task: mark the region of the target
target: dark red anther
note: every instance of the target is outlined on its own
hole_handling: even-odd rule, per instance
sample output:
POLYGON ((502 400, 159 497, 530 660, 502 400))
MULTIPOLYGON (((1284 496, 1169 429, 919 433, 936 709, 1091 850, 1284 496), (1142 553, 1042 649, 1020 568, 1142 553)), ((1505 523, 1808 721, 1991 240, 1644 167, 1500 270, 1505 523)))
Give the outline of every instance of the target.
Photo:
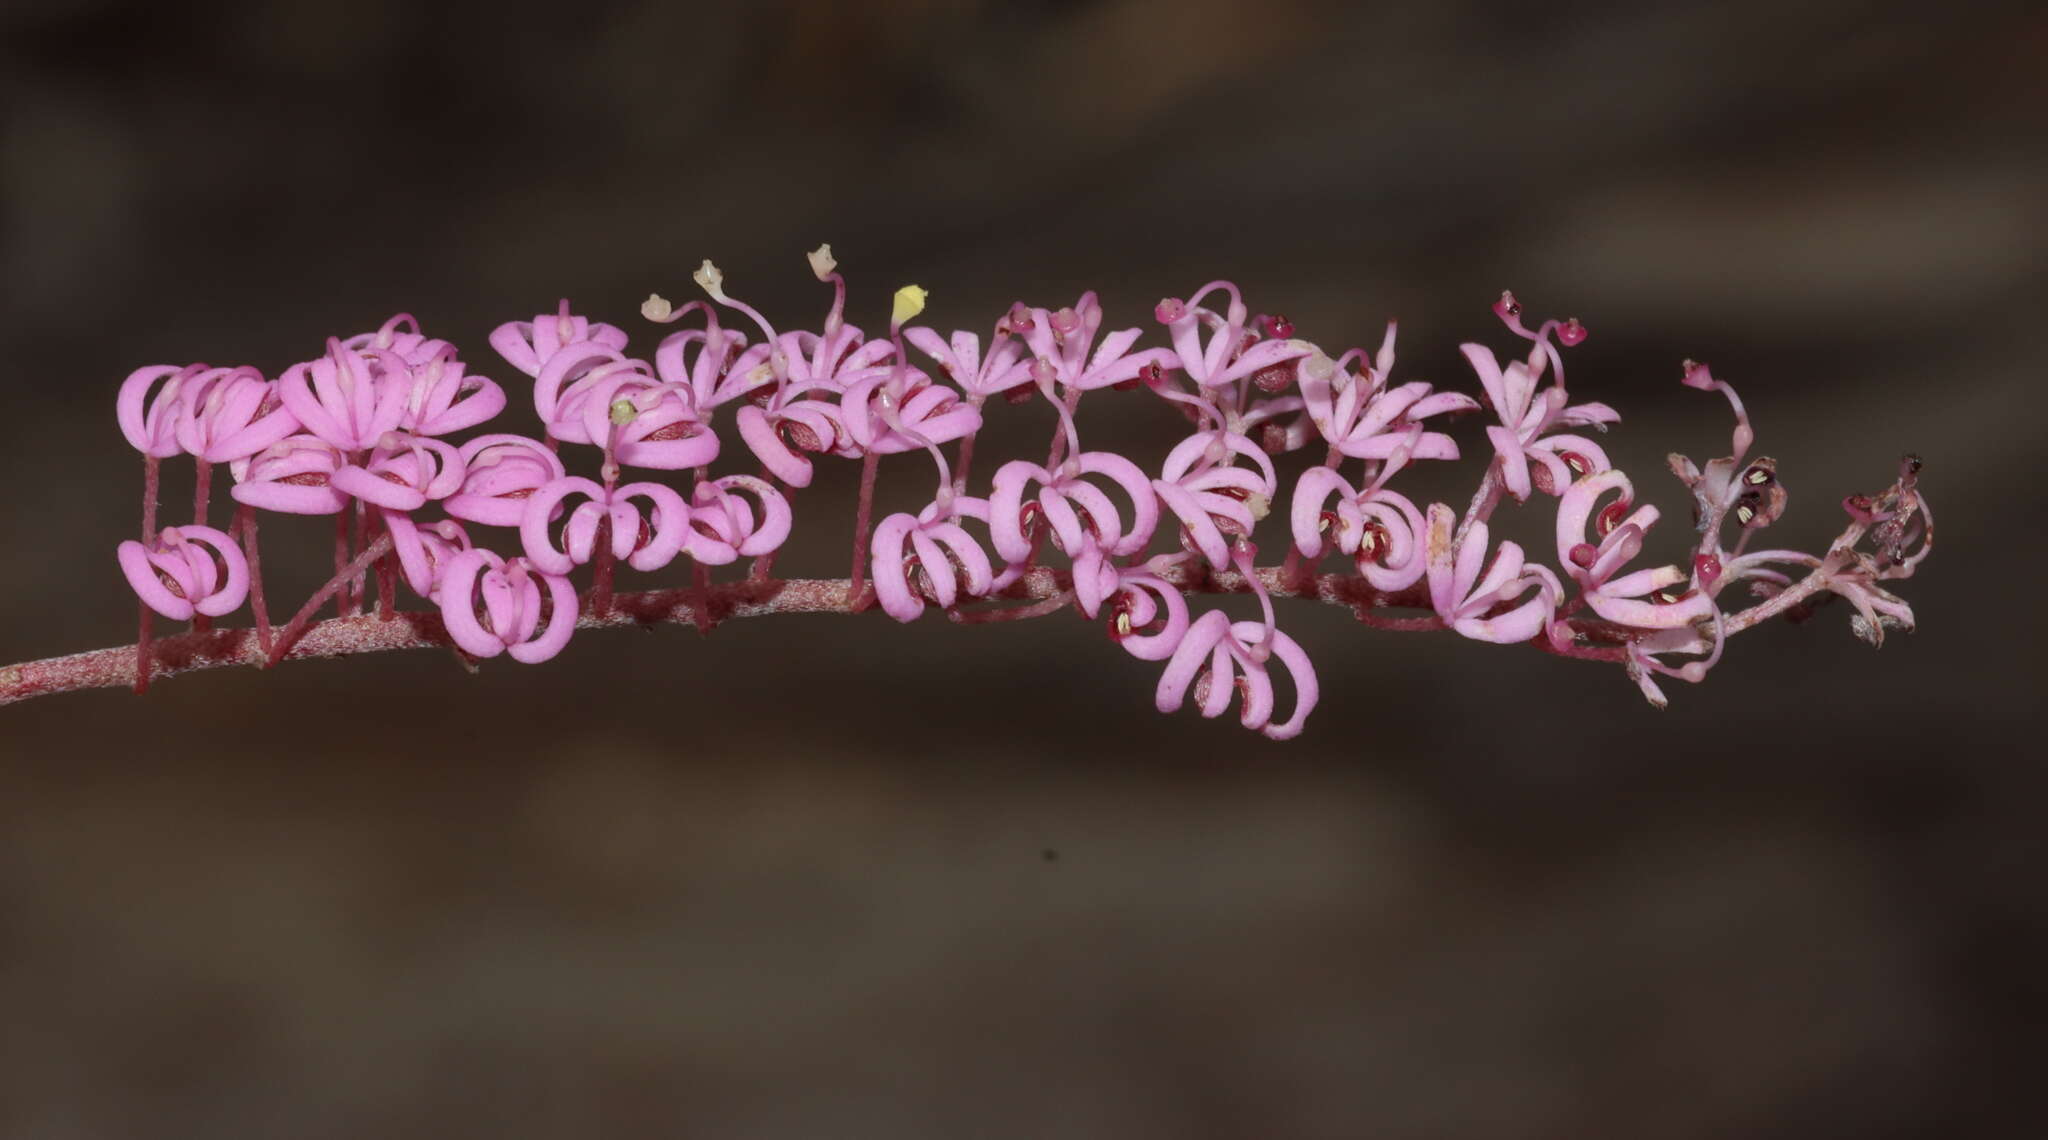
POLYGON ((1253 374, 1252 382, 1255 387, 1264 392, 1275 393, 1285 390, 1293 383, 1295 375, 1294 362, 1283 362, 1266 367, 1253 374))
POLYGON ((1268 422, 1262 426, 1260 437, 1260 445, 1267 454, 1277 455, 1287 451, 1288 439, 1287 429, 1278 424, 1268 422))
POLYGON ((1368 519, 1362 526, 1356 557, 1360 563, 1382 564, 1391 547, 1391 540, 1383 524, 1375 519, 1368 519))
POLYGON ((1260 322, 1267 335, 1274 338, 1283 339, 1292 337, 1294 333, 1294 327, 1288 318, 1280 314, 1274 314, 1269 316, 1262 317, 1260 322))
POLYGON ((1695 555, 1694 562, 1695 576, 1703 587, 1711 589, 1718 581, 1723 572, 1723 567, 1718 556, 1710 554, 1695 555))
POLYGON ((1557 453, 1562 461, 1575 478, 1584 477, 1592 468, 1592 461, 1582 454, 1566 450, 1562 450, 1557 453))
POLYGON ((1604 537, 1620 526, 1627 515, 1632 504, 1629 499, 1622 498, 1602 509, 1595 517, 1595 531, 1604 537))
POLYGON ((1575 346, 1583 342, 1587 335, 1587 329, 1575 318, 1569 318, 1560 325, 1557 333, 1560 343, 1566 346, 1575 346))
POLYGON ((1135 379, 1148 387, 1157 388, 1167 383, 1169 376, 1169 368, 1156 361, 1143 365, 1136 375, 1135 379))
POLYGON ((1590 543, 1577 543, 1568 552, 1568 558, 1575 565, 1582 569, 1591 569, 1598 557, 1598 549, 1590 543))
POLYGON ((648 442, 664 442, 694 437, 704 430, 701 424, 688 420, 680 420, 664 426, 648 434, 644 439, 648 442))
POLYGON ((787 419, 780 422, 776 430, 784 444, 795 450, 809 452, 818 452, 824 450, 825 446, 813 429, 803 422, 791 419, 787 419))
POLYGON ((1029 383, 1024 383, 1005 390, 1002 395, 1005 401, 1012 405, 1020 405, 1031 400, 1036 393, 1036 387, 1029 383))
POLYGON ((1522 312, 1521 307, 1511 291, 1504 290, 1500 298, 1493 307, 1494 311, 1504 320, 1518 318, 1522 312))
POLYGON ((1155 307, 1155 318, 1162 323, 1170 324, 1184 319, 1188 313, 1185 302, 1178 298, 1169 297, 1159 301, 1155 307))

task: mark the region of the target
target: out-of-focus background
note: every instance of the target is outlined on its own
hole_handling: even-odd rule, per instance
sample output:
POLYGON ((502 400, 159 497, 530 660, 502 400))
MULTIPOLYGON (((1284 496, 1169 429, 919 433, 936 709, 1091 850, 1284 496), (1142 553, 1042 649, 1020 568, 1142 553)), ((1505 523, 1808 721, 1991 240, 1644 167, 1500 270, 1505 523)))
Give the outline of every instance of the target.
MULTIPOLYGON (((1617 670, 1468 642, 1368 632, 1335 610, 1282 606, 1325 685, 1306 737, 1288 745, 1150 706, 1155 674, 1075 618, 973 628, 814 616, 580 638, 552 664, 463 670, 436 653, 208 674, 0 709, 0 1135, 33 1136, 1891 1137, 2038 1134, 2043 940, 2040 369, 2048 184, 2043 138, 2048 22, 2034 5, 1041 2, 694 5, 161 4, 16 0, 0 13, 0 478, 0 659, 19 660, 120 642, 135 613, 111 552, 133 530, 138 467, 112 421, 115 386, 136 365, 201 359, 278 369, 404 309, 512 389, 511 430, 535 426, 486 332, 569 298, 654 343, 637 303, 715 257, 734 291, 789 325, 818 319, 826 300, 800 255, 830 240, 851 278, 855 321, 878 327, 897 284, 929 286, 934 323, 984 330, 1012 299, 1055 305, 1098 287, 1115 321, 1149 326, 1152 301, 1225 275, 1326 346, 1371 343, 1399 315, 1403 376, 1474 390, 1458 342, 1514 346, 1486 309, 1501 288, 1593 330, 1570 360, 1574 394, 1624 411, 1610 452, 1682 526, 1686 503, 1662 456, 1723 453, 1726 407, 1676 383, 1688 355, 1738 383, 1794 497, 1774 540, 1817 548, 1838 528, 1841 496, 1883 488, 1903 450, 1922 453, 1941 546, 1906 592, 1923 625, 1873 653, 1850 636, 1843 608, 1738 638, 1710 679, 1654 713, 1617 670)), ((793 572, 842 573, 851 482, 844 464, 801 499, 793 572)), ((1091 441, 1150 448, 1179 421, 1140 395, 1089 401, 1091 441)), ((324 530, 266 524, 278 598, 312 585, 324 530)), ((929 477, 916 455, 885 467, 885 502, 911 506, 929 477)), ((1036 448, 1051 424, 1039 402, 1002 430, 1036 448)), ((1411 485, 1450 497, 1477 475, 1472 463, 1411 485)), ((1535 509, 1507 526, 1544 549, 1535 509)))

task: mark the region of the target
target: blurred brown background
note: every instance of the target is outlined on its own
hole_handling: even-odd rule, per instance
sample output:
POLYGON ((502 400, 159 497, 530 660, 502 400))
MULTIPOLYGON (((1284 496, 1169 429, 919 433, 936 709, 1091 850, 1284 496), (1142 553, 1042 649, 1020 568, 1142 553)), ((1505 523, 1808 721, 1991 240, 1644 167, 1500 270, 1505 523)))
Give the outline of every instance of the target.
MULTIPOLYGON (((815 321, 826 301, 800 254, 831 240, 870 328, 905 280, 933 289, 933 323, 984 329, 1011 299, 1057 304, 1094 285, 1125 324, 1219 274, 1329 346, 1372 340, 1398 314, 1404 375, 1474 389, 1456 343, 1508 341, 1486 309, 1500 288, 1593 330, 1571 361, 1574 394, 1622 409, 1613 456, 1682 519, 1663 453, 1720 454, 1725 407, 1676 383, 1688 355, 1738 382, 1795 498, 1777 538, 1816 548, 1837 528, 1840 496, 1883 487, 1900 451, 1922 452, 1942 547, 1906 592, 1923 626, 1873 654, 1849 635, 1843 610, 1739 638, 1711 679, 1653 713, 1617 671, 1444 638, 1375 634, 1312 606, 1283 609, 1327 692, 1303 739, 1288 745, 1149 706, 1156 674, 1072 618, 977 629, 813 617, 585 638, 539 669, 494 662, 472 678, 439 653, 211 674, 0 709, 0 1136, 1864 1137, 2038 1135, 2043 952, 2039 426, 2047 174, 2039 6, 1798 4, 828 3, 520 9, 490 4, 178 5, 15 0, 0 14, 0 260, 4 273, 0 659, 17 660, 120 642, 134 611, 110 553, 133 528, 137 465, 113 426, 114 387, 136 365, 201 359, 278 369, 404 308, 503 381, 484 334, 568 296, 653 342, 635 309, 651 289, 682 298, 702 257, 781 322, 815 321)), ((844 468, 800 501, 795 571, 841 573, 850 485, 844 468)), ((1175 421, 1133 396, 1083 417, 1098 440, 1151 447, 1175 421)), ((268 527, 282 577, 310 586, 323 530, 268 527)), ((889 502, 908 506, 928 477, 913 456, 884 470, 889 502)), ((1037 405, 1002 429, 1036 447, 1050 422, 1037 405)), ((515 387, 509 429, 532 427, 515 387)))

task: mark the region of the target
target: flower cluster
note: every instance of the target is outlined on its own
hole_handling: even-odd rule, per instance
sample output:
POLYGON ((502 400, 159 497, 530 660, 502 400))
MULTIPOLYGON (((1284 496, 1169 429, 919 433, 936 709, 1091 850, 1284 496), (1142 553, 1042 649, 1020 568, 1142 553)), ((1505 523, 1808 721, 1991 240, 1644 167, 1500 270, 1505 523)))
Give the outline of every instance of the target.
POLYGON ((648 574, 690 560, 699 625, 708 626, 711 568, 754 559, 746 578, 773 607, 772 561, 795 522, 790 498, 831 458, 861 462, 861 501, 843 607, 914 622, 933 606, 962 623, 1077 611, 1135 659, 1163 664, 1154 701, 1169 713, 1191 696, 1205 717, 1237 707, 1240 723, 1275 739, 1299 734, 1322 688, 1308 654, 1277 624, 1275 594, 1345 604, 1372 626, 1434 630, 1620 664, 1659 706, 1658 676, 1701 680, 1734 632, 1836 595, 1850 600, 1865 638, 1913 623, 1910 608, 1881 584, 1911 574, 1928 552, 1933 528, 1912 459, 1887 491, 1848 499, 1849 527, 1823 555, 1749 547, 1788 502, 1772 459, 1748 457, 1754 440, 1742 402, 1702 364, 1686 363, 1684 384, 1725 394, 1737 417, 1732 454, 1700 466, 1674 455, 1672 468, 1693 494, 1698 523, 1688 562, 1638 565, 1657 513, 1582 429, 1605 430, 1620 417, 1607 405, 1568 398, 1562 353, 1587 335, 1576 319, 1527 327, 1511 294, 1494 311, 1528 351, 1505 364, 1479 343, 1462 346, 1484 399, 1395 378, 1395 326, 1374 351, 1325 352, 1276 314, 1254 314, 1228 280, 1155 306, 1165 344, 1141 348, 1142 327, 1107 330, 1094 292, 1059 307, 1014 303, 983 336, 919 325, 927 294, 915 285, 897 291, 886 334, 870 338, 846 319, 847 288, 828 246, 809 256, 833 300, 818 330, 779 331, 706 261, 694 276, 705 297, 679 306, 651 295, 641 315, 669 331, 646 358, 631 355, 626 331, 561 309, 496 328, 489 343, 530 384, 537 436, 489 430, 508 394, 403 314, 270 378, 252 367, 152 366, 131 374, 117 399, 120 428, 146 461, 142 535, 119 546, 118 562, 144 605, 139 680, 148 680, 150 615, 203 624, 251 602, 266 657, 280 661, 330 597, 344 619, 362 614, 374 572, 380 618, 394 615, 399 581, 438 610, 447 643, 470 657, 544 661, 613 611, 618 566, 648 574), (335 577, 280 629, 270 625, 261 590, 257 512, 335 516, 335 577), (1078 411, 1086 395, 1136 390, 1178 408, 1192 429, 1161 458, 1146 461, 1083 438, 1078 411), (1460 459, 1452 418, 1481 413, 1490 454, 1469 507, 1413 500, 1394 485, 1412 465, 1460 459), (970 470, 985 415, 1038 398, 1049 404, 1054 428, 1044 454, 1007 458, 978 487, 970 470), (880 457, 923 452, 934 467, 931 496, 918 511, 869 517, 880 457), (1506 501, 1555 500, 1555 564, 1491 536, 1488 519, 1506 501), (157 528, 157 463, 189 454, 200 471, 191 524, 157 528), (209 473, 225 463, 237 509, 225 532, 208 525, 209 473), (1256 530, 1278 511, 1286 561, 1258 567, 1256 530), (1197 596, 1250 593, 1259 617, 1237 621, 1197 596), (1325 458, 1288 479, 1274 460, 1318 442, 1325 458), (683 487, 638 472, 685 472, 683 487), (1741 582, 1753 604, 1739 609, 1728 590, 1741 582))

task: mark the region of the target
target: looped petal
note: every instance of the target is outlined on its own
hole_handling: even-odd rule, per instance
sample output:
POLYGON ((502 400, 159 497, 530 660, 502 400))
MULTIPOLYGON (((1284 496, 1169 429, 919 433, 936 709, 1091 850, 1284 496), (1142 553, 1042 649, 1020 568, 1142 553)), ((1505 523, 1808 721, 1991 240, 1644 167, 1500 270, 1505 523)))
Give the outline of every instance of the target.
POLYGON ((733 366, 736 357, 746 348, 746 337, 742 331, 720 328, 714 306, 695 300, 681 310, 701 309, 707 318, 706 328, 681 330, 666 337, 657 348, 654 361, 656 373, 663 382, 687 387, 693 394, 694 405, 705 410, 744 396, 775 381, 773 369, 765 366, 742 369, 733 366))
POLYGON ((778 550, 790 533, 794 515, 786 498, 770 484, 752 475, 734 475, 698 484, 692 494, 689 532, 684 545, 693 558, 710 565, 721 565, 743 557, 757 557, 778 550), (756 501, 751 506, 747 500, 749 495, 756 501))
POLYGON ((163 365, 140 368, 131 373, 122 384, 117 397, 117 420, 124 436, 130 445, 147 456, 165 458, 178 454, 180 447, 177 428, 182 411, 201 396, 199 378, 209 373, 206 364, 193 364, 184 367, 163 365))
POLYGON ((1322 557, 1327 548, 1326 534, 1348 553, 1356 549, 1356 527, 1359 520, 1355 501, 1357 492, 1334 468, 1317 466, 1304 471, 1298 482, 1290 504, 1289 521, 1296 548, 1306 557, 1313 559, 1322 557), (1335 535, 1330 534, 1324 518, 1324 505, 1332 495, 1338 496, 1339 519, 1335 535))
POLYGON ((245 367, 211 370, 188 386, 177 417, 176 431, 179 445, 187 452, 209 463, 226 463, 246 458, 301 430, 299 422, 283 404, 275 383, 264 378, 256 369, 245 367))
POLYGON ((310 433, 347 452, 367 450, 400 425, 411 380, 410 366, 399 356, 380 349, 353 350, 330 338, 326 356, 289 367, 279 379, 279 394, 285 406, 310 433))
POLYGON ((527 500, 536 490, 567 474, 560 458, 539 441, 515 434, 482 435, 464 443, 459 450, 464 472, 460 490, 445 500, 443 509, 456 518, 492 526, 513 527, 519 526, 527 500))
POLYGON ((589 479, 570 476, 551 481, 526 500, 519 528, 527 559, 542 572, 567 575, 575 566, 589 562, 595 554, 600 524, 607 524, 611 554, 639 571, 653 571, 667 565, 693 538, 692 524, 697 515, 675 490, 662 484, 641 481, 609 490, 589 479), (568 520, 556 531, 555 524, 566 501, 573 495, 584 499, 568 511, 568 520), (555 544, 555 534, 561 536, 561 546, 555 544))
POLYGON ((764 409, 748 405, 741 407, 735 415, 742 440, 769 471, 784 482, 799 488, 808 486, 813 476, 813 466, 804 453, 833 451, 843 434, 837 406, 816 400, 800 400, 778 407, 764 409))
MULTIPOLYGON (((558 424, 572 404, 580 410, 582 440, 601 445, 610 438, 615 461, 624 465, 666 470, 684 470, 707 466, 719 455, 719 439, 701 419, 688 386, 662 383, 635 371, 619 371, 579 382, 573 394, 565 397, 557 413, 558 424), (630 403, 632 419, 619 424, 614 415, 621 403, 630 403)), ((571 435, 556 431, 566 440, 571 435)))
POLYGON ((557 655, 572 635, 577 615, 577 598, 566 577, 534 570, 522 559, 506 560, 489 550, 471 549, 457 554, 445 567, 439 593, 439 604, 451 641, 474 658, 491 658, 508 651, 513 658, 532 665, 557 655))
POLYGON ((430 501, 446 498, 461 486, 464 476, 463 459, 455 446, 433 438, 394 437, 383 442, 365 465, 348 464, 335 471, 330 481, 336 490, 392 511, 413 511, 430 501))
POLYGON ((473 427, 492 419, 505 407, 507 400, 502 388, 484 376, 467 374, 451 345, 424 361, 415 363, 400 425, 422 436, 439 436, 473 427))
POLYGON ((886 369, 847 386, 839 405, 846 434, 859 449, 880 454, 898 453, 957 440, 980 428, 982 420, 980 410, 946 386, 932 382, 920 372, 909 371, 900 392, 886 369))
POLYGON ((609 376, 620 374, 636 377, 648 384, 658 383, 643 362, 627 358, 618 350, 596 342, 580 342, 565 346, 552 354, 540 371, 534 386, 534 407, 549 433, 563 441, 600 445, 605 437, 602 429, 594 438, 586 429, 582 402, 594 384, 609 376))
POLYGON ((1206 690, 1198 692, 1203 716, 1218 717, 1228 706, 1230 695, 1242 679, 1244 698, 1240 722, 1276 740, 1298 735, 1319 699, 1319 684, 1306 654, 1293 639, 1261 622, 1231 623, 1221 611, 1211 611, 1197 620, 1174 650, 1154 695, 1159 711, 1171 714, 1181 706, 1189 689, 1207 666, 1206 690), (1288 720, 1279 724, 1270 723, 1275 703, 1267 663, 1276 656, 1287 669, 1296 689, 1296 706, 1288 720))
POLYGON ((116 557, 131 587, 152 610, 174 620, 188 620, 197 615, 222 616, 238 608, 248 593, 248 569, 242 550, 228 535, 209 526, 166 527, 148 544, 132 540, 119 544, 116 557))
POLYGON ((559 314, 537 316, 530 322, 508 322, 490 333, 489 342, 509 363, 528 376, 538 378, 544 367, 566 348, 584 344, 614 351, 623 351, 628 339, 624 331, 612 325, 592 322, 584 317, 569 315, 565 301, 559 314))
POLYGON ((333 514, 345 508, 351 499, 332 485, 332 478, 347 461, 333 444, 311 435, 293 435, 244 460, 235 461, 230 468, 237 482, 229 493, 238 502, 274 512, 313 515, 333 514))
POLYGON ((447 565, 456 555, 471 548, 472 542, 459 522, 445 519, 423 526, 415 524, 407 514, 394 512, 384 515, 383 521, 393 540, 393 547, 399 558, 402 573, 409 587, 422 598, 431 601, 435 600, 447 565))
POLYGON ((1454 536, 1455 515, 1447 505, 1434 502, 1428 511, 1427 570, 1433 608, 1441 619, 1464 637, 1498 643, 1527 641, 1548 627, 1562 598, 1562 586, 1546 567, 1527 565, 1518 544, 1503 541, 1483 578, 1480 572, 1491 540, 1485 522, 1473 521, 1460 540, 1454 536), (1536 593, 1527 602, 1498 617, 1487 616, 1496 606, 1513 601, 1532 590, 1536 593))

